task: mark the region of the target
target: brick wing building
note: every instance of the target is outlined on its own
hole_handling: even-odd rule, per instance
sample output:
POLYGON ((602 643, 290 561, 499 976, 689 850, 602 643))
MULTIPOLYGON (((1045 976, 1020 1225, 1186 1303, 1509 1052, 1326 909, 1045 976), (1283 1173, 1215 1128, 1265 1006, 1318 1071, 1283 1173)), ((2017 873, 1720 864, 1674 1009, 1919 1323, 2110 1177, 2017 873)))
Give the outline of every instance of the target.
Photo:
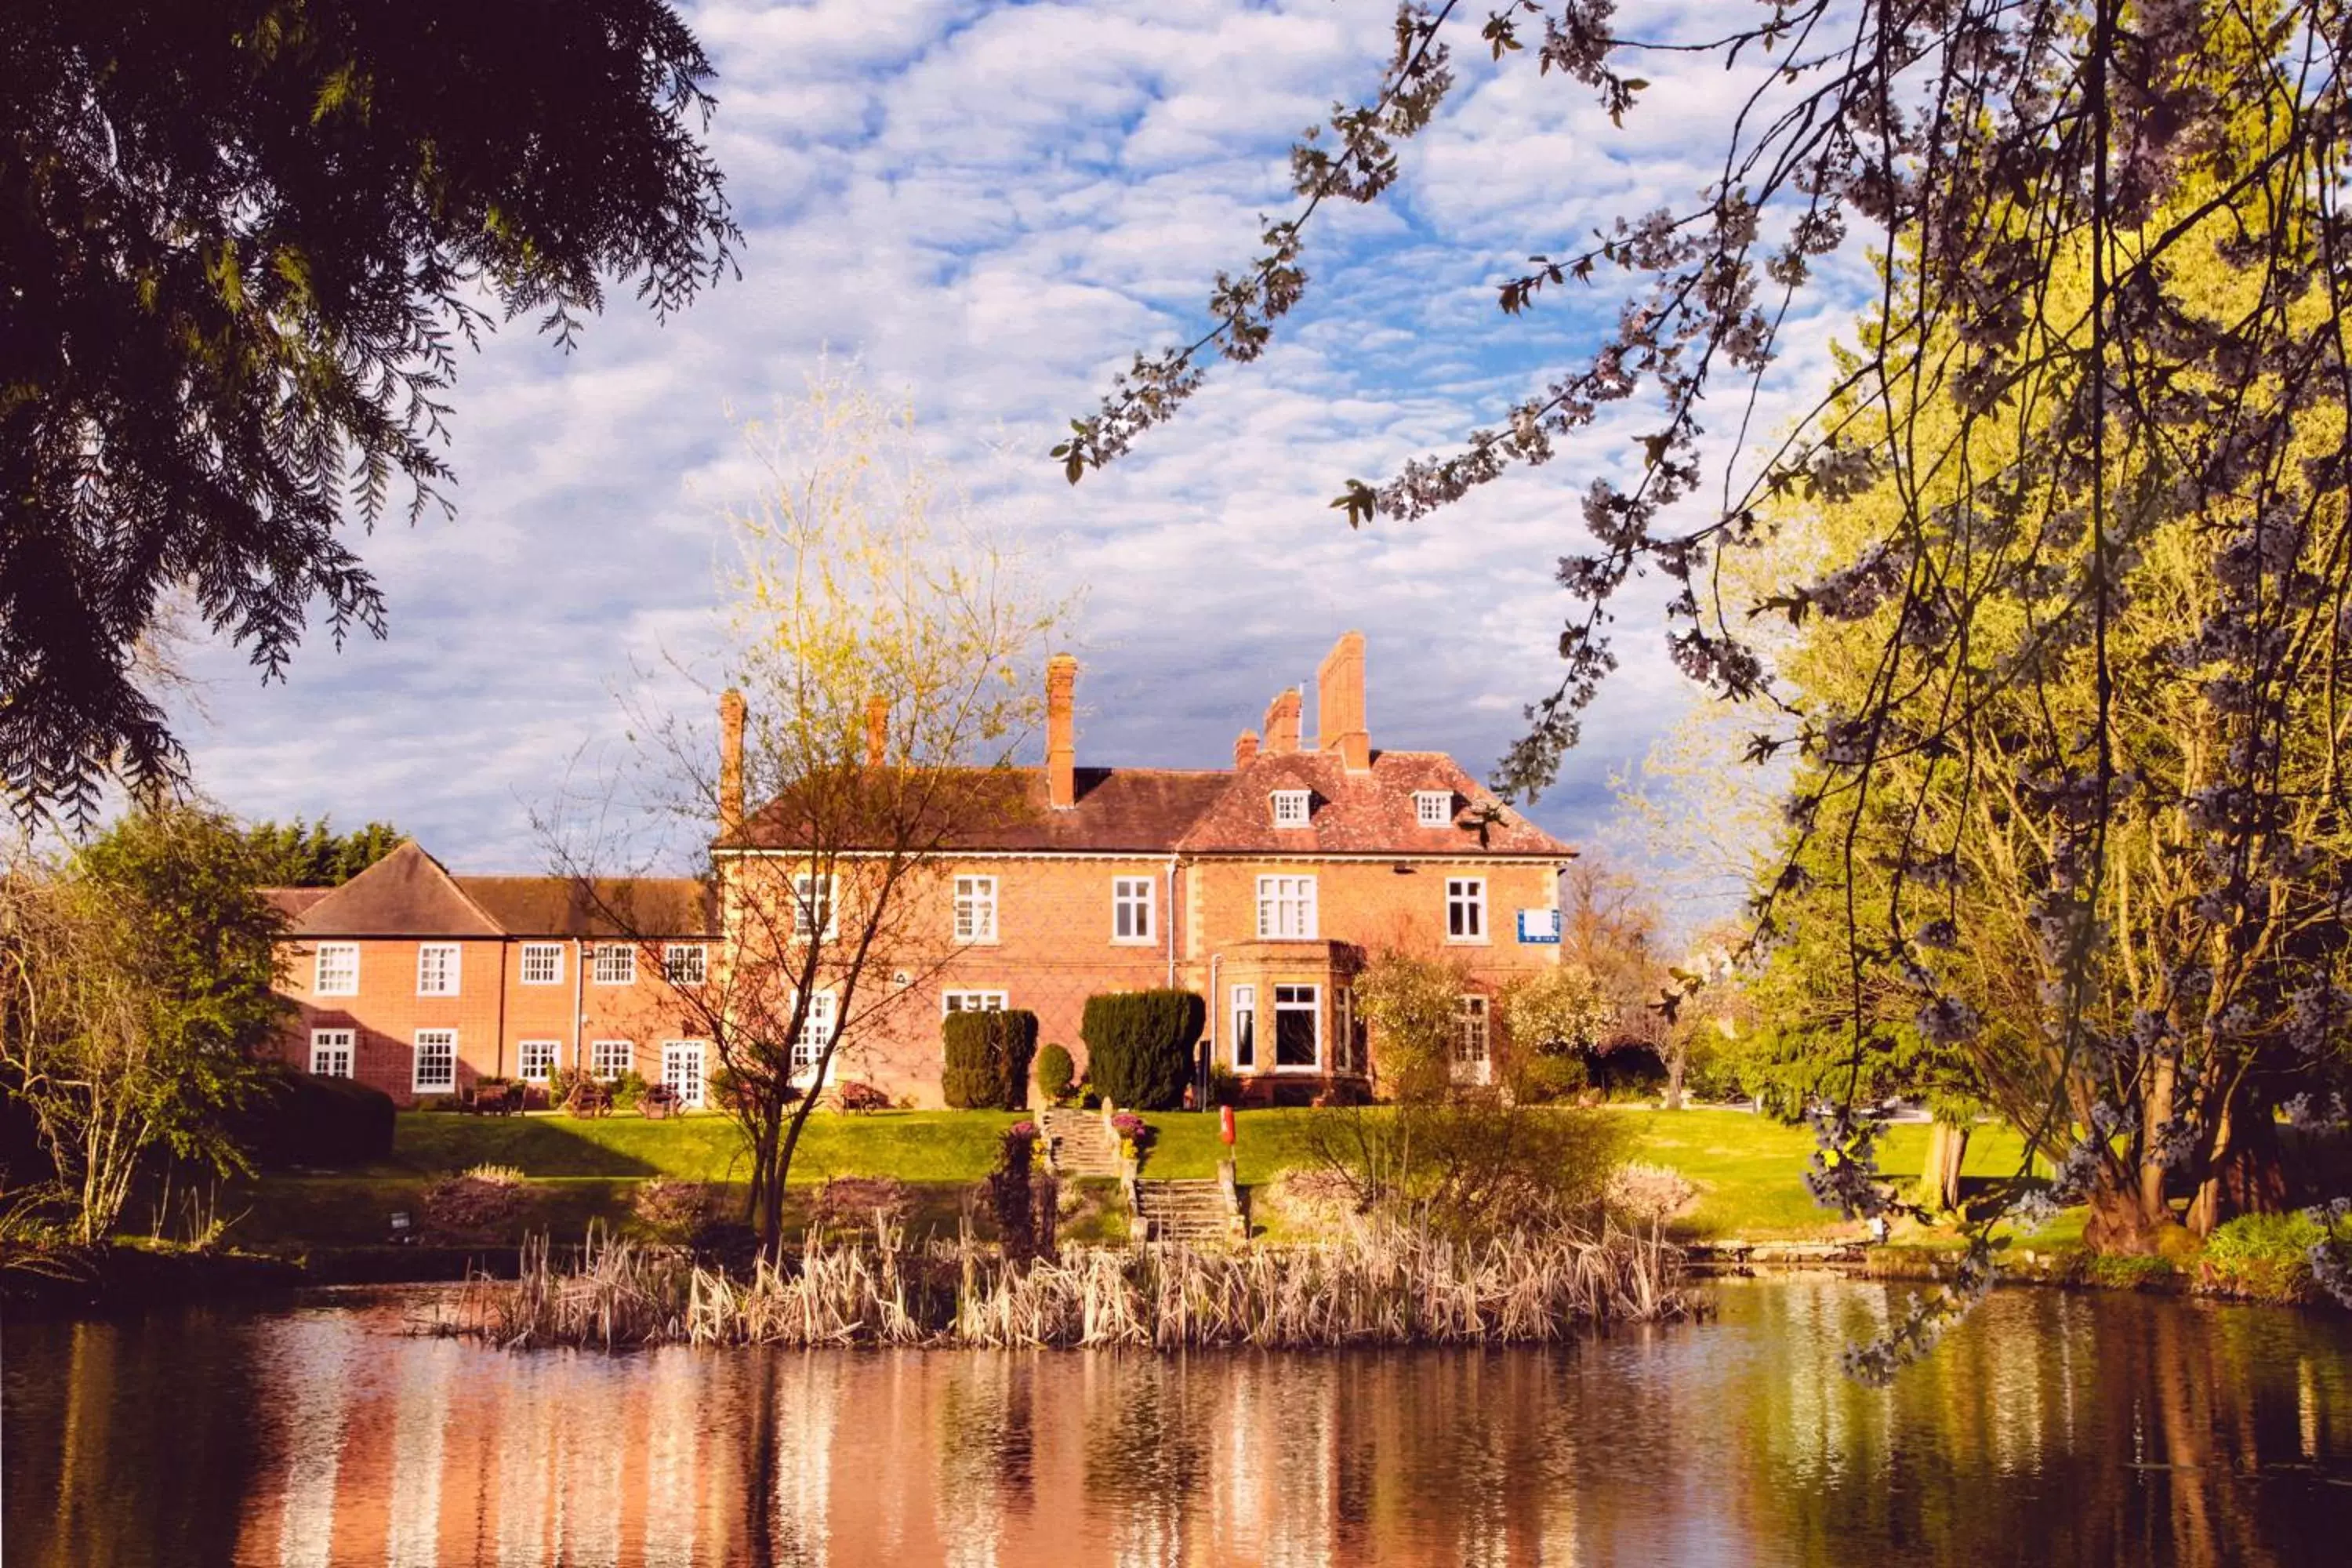
MULTIPOLYGON (((1047 755, 1044 767, 1010 770, 1022 806, 959 845, 919 894, 933 906, 910 917, 935 926, 947 955, 919 976, 896 976, 905 994, 835 1063, 836 1077, 862 1079, 925 1104, 939 1104, 943 1015, 964 1008, 1023 1007, 1038 1014, 1042 1040, 1064 1043, 1084 1063, 1078 1026, 1086 997, 1102 992, 1176 984, 1208 998, 1213 1061, 1238 1075, 1252 1100, 1298 1100, 1360 1089, 1376 1047, 1354 1016, 1350 986, 1370 950, 1386 945, 1447 952, 1467 968, 1459 1065, 1472 1076, 1486 1070, 1491 996, 1506 982, 1557 963, 1558 876, 1574 852, 1501 804, 1443 752, 1375 750, 1367 721, 1364 639, 1349 632, 1321 664, 1316 687, 1320 741, 1301 739, 1302 691, 1279 693, 1257 732, 1242 733, 1231 766, 1196 771, 1077 766, 1074 660, 1060 656, 1049 667, 1047 755)), ((723 832, 713 858, 730 909, 802 854, 772 805, 723 832)), ((730 703, 721 714, 739 749, 742 711, 730 703)))
POLYGON ((284 990, 297 1011, 282 1040, 286 1058, 305 1070, 356 1078, 409 1105, 460 1092, 486 1076, 544 1083, 557 1066, 585 1068, 609 1077, 628 1069, 676 1087, 689 1104, 701 1104, 709 1060, 672 987, 700 984, 712 961, 713 924, 704 885, 690 879, 644 879, 583 887, 559 877, 455 876, 409 840, 341 888, 269 889, 289 923, 284 990), (635 936, 621 941, 615 920, 635 936))

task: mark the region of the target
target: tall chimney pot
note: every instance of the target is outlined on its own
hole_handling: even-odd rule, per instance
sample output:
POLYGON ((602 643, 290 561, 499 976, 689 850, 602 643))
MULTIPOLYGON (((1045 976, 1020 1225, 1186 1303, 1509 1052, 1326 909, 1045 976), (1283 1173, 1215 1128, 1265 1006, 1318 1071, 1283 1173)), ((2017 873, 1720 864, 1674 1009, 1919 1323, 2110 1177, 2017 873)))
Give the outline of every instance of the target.
POLYGON ((743 756, 746 703, 740 690, 731 687, 723 692, 719 703, 721 742, 718 786, 719 826, 721 837, 739 836, 744 828, 744 797, 743 756))
POLYGON ((1318 708, 1320 748, 1339 756, 1347 773, 1365 773, 1370 770, 1370 749, 1366 710, 1365 675, 1365 639, 1360 631, 1343 633, 1320 665, 1318 673, 1318 708))
POLYGON ((1264 723, 1264 752, 1272 756, 1297 752, 1303 700, 1298 689, 1286 689, 1275 698, 1267 710, 1264 723))
POLYGON ((1234 751, 1234 765, 1236 772, 1246 768, 1255 760, 1259 750, 1259 741, 1255 731, 1244 730, 1235 741, 1234 751))
POLYGON ((1047 665, 1047 733, 1046 763, 1050 805, 1055 809, 1069 809, 1075 806, 1075 731, 1074 698, 1077 662, 1072 655, 1053 655, 1047 665))

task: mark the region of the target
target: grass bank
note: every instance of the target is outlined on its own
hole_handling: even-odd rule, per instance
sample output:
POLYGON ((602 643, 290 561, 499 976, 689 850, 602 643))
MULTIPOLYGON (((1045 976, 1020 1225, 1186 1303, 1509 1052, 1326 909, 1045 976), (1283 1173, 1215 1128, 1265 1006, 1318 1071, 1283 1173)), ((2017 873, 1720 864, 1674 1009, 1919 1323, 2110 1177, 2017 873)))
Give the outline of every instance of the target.
MULTIPOLYGON (((515 1167, 532 1179, 531 1226, 578 1238, 593 1220, 625 1226, 636 1184, 654 1176, 725 1185, 741 1181, 744 1158, 732 1123, 714 1114, 655 1121, 626 1115, 583 1121, 554 1114, 497 1119, 419 1111, 400 1116, 392 1159, 350 1173, 274 1176, 232 1193, 222 1203, 240 1243, 285 1249, 382 1242, 392 1212, 415 1212, 425 1185, 439 1176, 485 1163, 515 1167)), ((1610 1113, 1625 1119, 1632 1159, 1675 1168, 1697 1188, 1696 1203, 1673 1227, 1680 1240, 1819 1241, 1854 1238, 1861 1231, 1815 1205, 1801 1179, 1813 1145, 1809 1131, 1744 1112, 1706 1108, 1669 1112, 1626 1108, 1610 1113)), ((821 1111, 810 1121, 791 1176, 798 1200, 832 1177, 893 1177, 911 1188, 910 1230, 917 1235, 954 1233, 969 1190, 994 1164, 1001 1131, 1019 1117, 996 1111, 892 1111, 854 1116, 821 1111)), ((1235 1152, 1242 1183, 1258 1188, 1307 1158, 1306 1131, 1315 1117, 1350 1113, 1294 1109, 1240 1112, 1235 1152)), ((1150 1116, 1157 1135, 1145 1173, 1159 1177, 1210 1177, 1224 1152, 1214 1115, 1173 1113, 1150 1116)), ((2014 1172, 2021 1155, 2016 1133, 1987 1125, 1972 1138, 1963 1175, 1973 1180, 2014 1172)), ((1893 1126, 1882 1142, 1884 1168, 1899 1181, 1915 1181, 1925 1163, 1926 1126, 1893 1126)), ((2080 1232, 2077 1214, 2035 1238, 2041 1247, 2065 1247, 2080 1232)))

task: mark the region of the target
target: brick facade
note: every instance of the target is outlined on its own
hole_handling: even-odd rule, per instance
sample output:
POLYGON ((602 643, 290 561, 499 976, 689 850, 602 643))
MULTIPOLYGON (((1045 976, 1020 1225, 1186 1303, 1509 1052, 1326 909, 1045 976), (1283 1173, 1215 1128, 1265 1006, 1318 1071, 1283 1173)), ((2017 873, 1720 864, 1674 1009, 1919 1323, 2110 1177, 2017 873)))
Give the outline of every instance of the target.
MULTIPOLYGON (((1370 952, 1388 946, 1441 952, 1462 962, 1479 996, 1557 963, 1558 874, 1574 852, 1507 809, 1442 753, 1375 751, 1366 720, 1361 638, 1349 633, 1323 662, 1317 716, 1332 731, 1324 744, 1299 739, 1302 693, 1281 692, 1268 710, 1265 739, 1244 732, 1231 768, 1181 772, 1076 767, 1072 708, 1076 665, 1057 658, 1049 672, 1047 766, 1014 772, 1028 804, 937 864, 898 923, 936 942, 872 1001, 856 1007, 834 1071, 922 1104, 939 1104, 942 1021, 950 994, 1036 1013, 1042 1042, 1063 1043, 1084 1066, 1080 1017, 1088 995, 1175 984, 1208 999, 1211 1059, 1241 1076, 1252 1099, 1304 1098, 1360 1087, 1375 1044, 1351 1029, 1350 981, 1370 952), (965 878, 992 879, 993 931, 978 941, 957 935, 956 884, 965 878), (1276 992, 1289 1011, 1313 1018, 1312 1063, 1283 1065, 1273 1058, 1276 992), (1114 890, 1120 881, 1150 887, 1150 941, 1119 940, 1114 890), (1260 929, 1264 879, 1292 893, 1291 919, 1260 929), (1312 934, 1297 919, 1300 883, 1312 885, 1312 934), (1297 821, 1276 818, 1276 793, 1304 799, 1297 821), (1448 890, 1475 904, 1475 917, 1450 916, 1448 890), (1236 1001, 1248 1002, 1248 1048, 1237 1037, 1236 1001), (1461 919, 1475 919, 1475 934, 1454 933, 1461 919), (1523 942, 1519 912, 1533 911, 1523 942)), ((784 869, 805 866, 782 813, 772 810, 724 829, 715 855, 730 910, 767 896, 784 869)))

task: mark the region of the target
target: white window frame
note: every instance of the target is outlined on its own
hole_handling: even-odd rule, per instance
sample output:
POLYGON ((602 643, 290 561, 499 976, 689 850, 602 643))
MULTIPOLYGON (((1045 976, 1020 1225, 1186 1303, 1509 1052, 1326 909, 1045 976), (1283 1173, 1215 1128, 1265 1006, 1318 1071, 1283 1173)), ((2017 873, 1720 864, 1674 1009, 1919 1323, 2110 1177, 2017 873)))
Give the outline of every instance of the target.
POLYGON ((1273 1053, 1269 1065, 1276 1073, 1322 1074, 1327 1056, 1322 1005, 1322 987, 1316 983, 1275 984, 1271 1011, 1275 1017, 1275 1027, 1267 1032, 1266 1047, 1273 1053), (1313 1021, 1314 1055, 1310 1064, 1285 1064, 1280 1061, 1280 1022, 1283 1013, 1307 1013, 1313 1021), (1289 1000, 1285 1000, 1285 992, 1293 994, 1289 1000), (1304 1002, 1297 996, 1304 993, 1304 1002))
POLYGON ((412 1094, 455 1094, 457 1088, 457 1069, 459 1033, 452 1028, 417 1029, 413 1036, 412 1094), (427 1047, 446 1048, 446 1073, 429 1080, 425 1070, 427 1047))
POLYGON ((360 944, 356 942, 321 942, 314 951, 313 994, 317 995, 351 996, 359 994, 361 960, 360 944), (339 967, 331 967, 330 957, 348 959, 347 980, 339 967))
POLYGON ((942 1016, 965 1011, 1003 1011, 1007 1005, 1007 993, 1002 990, 960 988, 942 992, 942 1016))
POLYGON ((355 1077, 356 1053, 356 1031, 352 1027, 313 1029, 310 1033, 309 1070, 312 1075, 352 1079, 355 1077), (340 1068, 333 1061, 339 1054, 341 1058, 340 1068))
POLYGON ((1259 1070, 1256 1057, 1256 987, 1253 984, 1234 984, 1229 990, 1229 1010, 1233 1031, 1227 1050, 1228 1061, 1236 1073, 1254 1073, 1259 1070))
POLYGON ((993 944, 998 941, 998 879, 992 875, 958 874, 952 880, 953 939, 965 943, 993 944))
POLYGON ((838 877, 830 874, 797 873, 792 877, 793 935, 804 940, 817 935, 829 940, 838 933, 838 877), (813 914, 824 915, 821 932, 813 914))
POLYGON ((1277 790, 1270 793, 1272 826, 1278 828, 1306 827, 1311 823, 1311 792, 1307 790, 1277 790))
POLYGON ((600 986, 633 985, 636 978, 636 951, 634 944, 627 942, 598 942, 592 948, 590 956, 591 978, 593 984, 600 986))
MULTIPOLYGON (((790 1057, 790 1081, 805 1081, 807 1073, 823 1057, 830 1036, 838 1036, 837 998, 832 992, 812 993, 800 1033, 792 1043, 790 1057)), ((826 1079, 830 1081, 834 1063, 827 1061, 826 1079)))
POLYGON ((1317 877, 1311 876, 1265 875, 1257 878, 1257 936, 1259 940, 1315 940, 1318 932, 1317 877))
POLYGON ((560 942, 525 942, 521 947, 519 967, 520 983, 526 985, 554 985, 562 984, 564 943, 560 942))
POLYGON ((709 1043, 698 1038, 664 1040, 661 1045, 661 1083, 677 1092, 680 1108, 701 1109, 706 1105, 709 1058, 709 1043), (683 1064, 691 1061, 691 1072, 680 1070, 683 1064))
POLYGON ((562 1043, 556 1039, 534 1038, 518 1041, 517 1060, 519 1076, 523 1082, 543 1085, 551 1080, 561 1061, 562 1043), (543 1059, 534 1072, 534 1057, 543 1054, 543 1059))
POLYGON ((664 949, 664 973, 667 984, 678 986, 701 986, 708 983, 708 946, 701 942, 667 943, 664 949))
POLYGON ((635 1043, 633 1039, 606 1037, 591 1041, 590 1068, 592 1076, 602 1081, 610 1081, 635 1068, 635 1043))
POLYGON ((1150 876, 1113 878, 1113 925, 1111 940, 1115 945, 1156 946, 1155 879, 1150 876))
POLYGON ((422 996, 456 996, 462 994, 462 944, 454 942, 421 942, 418 947, 417 966, 417 995, 422 996), (436 974, 434 960, 437 957, 446 960, 446 967, 436 974), (438 984, 428 984, 428 977, 435 979, 438 984))
POLYGON ((1454 1075, 1456 1079, 1485 1083, 1491 1071, 1492 1009, 1489 998, 1481 994, 1464 994, 1457 999, 1456 1035, 1453 1051, 1454 1075))
POLYGON ((1481 945, 1490 942, 1486 901, 1486 882, 1484 877, 1448 878, 1445 886, 1446 910, 1446 939, 1450 943, 1481 945))
POLYGON ((1335 1040, 1333 1050, 1334 1072, 1351 1075, 1361 1074, 1364 1065, 1358 1051, 1351 987, 1337 986, 1333 994, 1335 1040))
POLYGON ((1452 792, 1417 791, 1413 795, 1416 821, 1419 826, 1441 827, 1450 826, 1453 820, 1453 807, 1454 796, 1452 792))

